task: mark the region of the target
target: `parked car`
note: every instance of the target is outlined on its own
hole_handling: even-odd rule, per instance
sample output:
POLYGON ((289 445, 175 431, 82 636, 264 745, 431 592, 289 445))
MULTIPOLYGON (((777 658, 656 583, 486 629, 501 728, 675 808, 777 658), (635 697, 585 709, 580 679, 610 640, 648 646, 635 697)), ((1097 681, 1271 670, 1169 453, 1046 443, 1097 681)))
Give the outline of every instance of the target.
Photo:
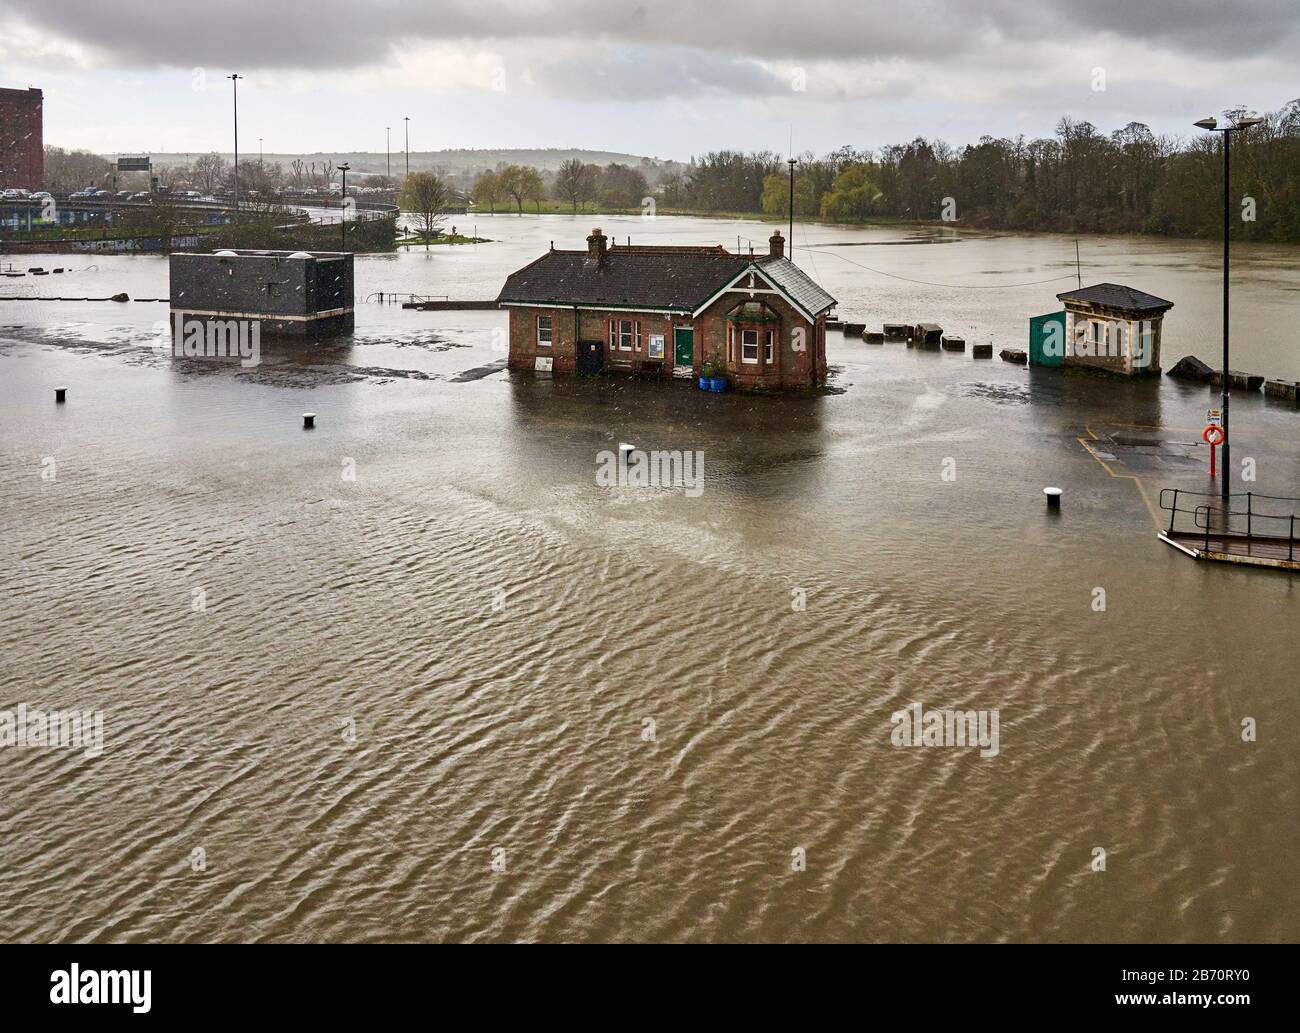
POLYGON ((130 195, 130 200, 135 201, 146 201, 150 200, 150 194, 147 192, 137 192, 130 195))
POLYGON ((123 201, 132 199, 132 192, 128 190, 122 190, 116 192, 115 196, 117 200, 121 200, 123 201))

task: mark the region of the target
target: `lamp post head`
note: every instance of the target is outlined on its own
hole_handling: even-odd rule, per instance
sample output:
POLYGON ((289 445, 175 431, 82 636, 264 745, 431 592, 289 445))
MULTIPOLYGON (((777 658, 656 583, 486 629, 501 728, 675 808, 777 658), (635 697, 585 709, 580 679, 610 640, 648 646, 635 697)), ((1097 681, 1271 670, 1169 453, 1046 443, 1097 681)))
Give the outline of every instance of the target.
POLYGON ((1257 116, 1248 116, 1237 120, 1234 128, 1239 130, 1248 128, 1262 123, 1264 119, 1257 116))
POLYGON ((1213 117, 1208 117, 1193 123, 1197 127, 1209 131, 1216 130, 1218 125, 1217 119, 1213 117))

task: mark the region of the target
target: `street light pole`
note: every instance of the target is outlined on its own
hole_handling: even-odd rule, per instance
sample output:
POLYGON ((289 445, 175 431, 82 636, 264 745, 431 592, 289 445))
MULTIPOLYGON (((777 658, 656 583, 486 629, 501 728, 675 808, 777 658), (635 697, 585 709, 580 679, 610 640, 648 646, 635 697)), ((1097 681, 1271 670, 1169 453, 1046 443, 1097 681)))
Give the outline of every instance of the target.
POLYGON ((1222 244, 1223 249, 1222 302, 1222 368, 1221 401, 1224 436, 1221 458, 1221 499, 1230 499, 1231 485, 1229 415, 1230 389, 1229 336, 1230 331, 1229 310, 1230 226, 1230 132, 1225 130, 1222 134, 1223 176, 1222 244))
POLYGON ((346 186, 346 175, 350 168, 350 164, 344 163, 338 166, 342 175, 341 214, 342 240, 342 250, 347 251, 346 234, 347 203, 346 186))
POLYGON ((232 80, 232 94, 234 125, 234 183, 235 221, 238 222, 239 206, 239 167, 237 101, 237 81, 243 77, 235 73, 226 77, 232 80))
POLYGON ((793 261, 793 218, 794 200, 795 168, 798 162, 798 159, 788 158, 789 170, 789 239, 787 243, 788 251, 790 260, 793 261))
POLYGON ((405 130, 405 173, 408 178, 410 173, 409 160, 409 124, 410 118, 404 116, 405 130))
POLYGON ((1230 254, 1230 141, 1231 133, 1245 130, 1264 121, 1257 117, 1242 117, 1220 127, 1216 118, 1210 117, 1194 123, 1198 128, 1222 134, 1221 145, 1223 160, 1222 232, 1223 258, 1222 291, 1222 340, 1221 407, 1223 436, 1221 463, 1221 498, 1226 501, 1230 498, 1231 480, 1230 456, 1231 434, 1229 426, 1230 386, 1230 357, 1229 342, 1230 320, 1229 276, 1230 254))

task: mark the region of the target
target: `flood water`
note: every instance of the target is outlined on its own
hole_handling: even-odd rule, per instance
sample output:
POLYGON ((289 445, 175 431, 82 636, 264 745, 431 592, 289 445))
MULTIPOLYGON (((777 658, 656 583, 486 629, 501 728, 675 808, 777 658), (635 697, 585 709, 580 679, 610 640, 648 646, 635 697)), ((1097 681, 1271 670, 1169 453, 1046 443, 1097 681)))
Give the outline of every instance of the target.
MULTIPOLYGON (((873 940, 1294 941, 1300 933, 1300 769, 1295 641, 1300 581, 1283 573, 1198 563, 1156 539, 1159 488, 1208 490, 1202 428, 1210 391, 1173 381, 1129 383, 829 337, 834 392, 793 399, 702 394, 683 384, 548 381, 503 372, 502 312, 425 313, 360 303, 354 338, 310 347, 265 344, 262 367, 175 361, 151 346, 162 303, 0 301, 0 706, 103 711, 103 753, 35 746, 0 748, 0 930, 3 940, 873 940), (704 492, 597 485, 597 455, 620 444, 704 452, 704 492), (891 715, 911 704, 998 712, 999 750, 893 746, 891 715), (1044 511, 1043 485, 1065 489, 1060 516, 1044 511)), ((1027 320, 1074 283, 1071 239, 796 226, 796 257, 858 321, 933 321, 972 340, 1024 348, 1027 320), (1060 284, 994 288, 1061 275, 1060 284)), ((496 243, 358 258, 357 302, 378 290, 482 298, 549 244, 579 248, 594 219, 496 216, 476 223, 496 243)), ((1164 367, 1189 351, 1213 362, 1218 348, 1218 255, 1213 244, 1084 237, 1084 283, 1117 280, 1176 302, 1165 324, 1164 367)), ((1243 249, 1234 284, 1234 366, 1298 379, 1300 249, 1243 249)), ((0 281, 0 295, 166 297, 165 258, 62 255, 11 259, 75 272, 0 281)), ((1234 460, 1254 459, 1259 493, 1300 496, 1300 413, 1245 395, 1233 402, 1234 460)), ((602 217, 605 232, 641 243, 765 243, 770 227, 750 222, 602 217)))

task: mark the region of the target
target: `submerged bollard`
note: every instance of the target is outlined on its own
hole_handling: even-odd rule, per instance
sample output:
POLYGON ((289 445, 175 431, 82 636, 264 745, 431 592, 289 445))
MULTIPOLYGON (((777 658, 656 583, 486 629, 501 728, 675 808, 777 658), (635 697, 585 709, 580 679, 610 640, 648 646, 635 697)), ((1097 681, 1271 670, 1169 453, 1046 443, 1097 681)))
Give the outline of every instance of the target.
POLYGON ((54 388, 55 392, 56 403, 64 403, 66 400, 66 396, 67 388, 64 386, 59 386, 54 388))
POLYGON ((1043 491, 1047 501, 1047 508, 1059 511, 1060 507, 1061 497, 1063 493, 1061 488, 1056 487, 1045 487, 1043 491))
POLYGON ((309 413, 303 413, 303 429, 313 429, 314 427, 315 413, 309 413))

